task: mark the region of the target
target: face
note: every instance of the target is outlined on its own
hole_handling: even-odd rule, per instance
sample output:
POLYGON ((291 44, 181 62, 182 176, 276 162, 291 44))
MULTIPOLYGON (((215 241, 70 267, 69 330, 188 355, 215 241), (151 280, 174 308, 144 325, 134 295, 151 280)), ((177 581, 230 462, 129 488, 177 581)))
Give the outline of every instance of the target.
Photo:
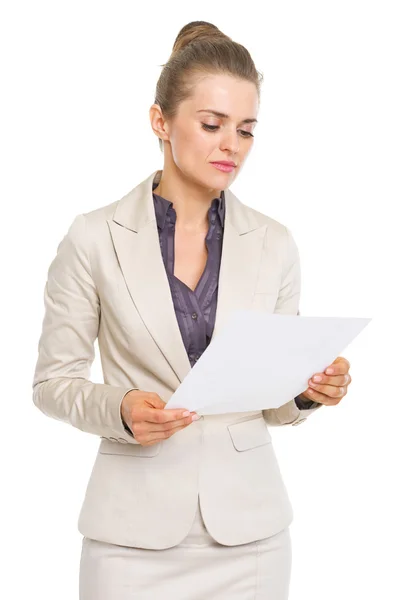
POLYGON ((151 106, 152 124, 154 130, 164 141, 164 153, 165 169, 168 173, 171 163, 180 170, 185 177, 208 189, 222 190, 230 186, 239 173, 253 145, 256 122, 245 122, 257 118, 259 103, 256 87, 253 83, 224 75, 208 75, 198 80, 192 96, 180 104, 177 115, 171 120, 164 120, 158 105, 151 106), (219 161, 233 161, 236 166, 231 172, 225 172, 216 168, 212 163, 219 161), (210 112, 205 112, 206 108, 228 116, 218 116, 210 112))

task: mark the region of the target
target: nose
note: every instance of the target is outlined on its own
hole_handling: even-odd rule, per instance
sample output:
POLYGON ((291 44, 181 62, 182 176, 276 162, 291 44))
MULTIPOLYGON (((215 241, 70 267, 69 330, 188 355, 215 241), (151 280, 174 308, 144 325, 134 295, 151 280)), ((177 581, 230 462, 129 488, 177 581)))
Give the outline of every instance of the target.
POLYGON ((227 150, 231 153, 236 154, 239 150, 239 144, 238 135, 236 130, 232 131, 226 130, 226 131, 221 141, 221 150, 227 150))

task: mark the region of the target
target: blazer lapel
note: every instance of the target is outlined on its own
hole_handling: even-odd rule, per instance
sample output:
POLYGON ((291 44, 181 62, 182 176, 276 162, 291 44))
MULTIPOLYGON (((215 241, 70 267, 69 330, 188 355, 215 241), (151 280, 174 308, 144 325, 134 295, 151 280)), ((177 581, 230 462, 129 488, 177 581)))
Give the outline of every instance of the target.
MULTIPOLYGON (((174 309, 173 301, 160 249, 157 225, 152 194, 152 182, 159 182, 162 173, 159 169, 153 173, 118 202, 113 217, 108 222, 115 249, 124 278, 131 297, 146 327, 177 378, 177 385, 182 382, 191 368, 174 309)), ((218 333, 226 319, 233 310, 250 308, 256 284, 266 226, 265 222, 261 225, 252 212, 227 188, 225 192, 226 204, 225 221, 220 269, 216 318, 212 340, 218 333)))

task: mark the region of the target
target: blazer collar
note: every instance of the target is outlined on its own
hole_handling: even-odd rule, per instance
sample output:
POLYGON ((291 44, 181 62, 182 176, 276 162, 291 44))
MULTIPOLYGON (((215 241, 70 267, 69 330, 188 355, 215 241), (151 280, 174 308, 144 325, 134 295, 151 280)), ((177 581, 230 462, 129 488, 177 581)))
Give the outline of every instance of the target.
MULTIPOLYGON (((113 221, 133 231, 138 232, 156 218, 153 199, 153 184, 158 184, 161 178, 162 170, 155 171, 137 186, 120 199, 113 215, 113 221)), ((260 222, 250 210, 244 205, 240 201, 229 188, 224 189, 225 211, 225 219, 229 220, 239 235, 246 233, 260 227, 260 222)))
MULTIPOLYGON (((167 215, 170 211, 170 220, 175 223, 176 221, 176 213, 172 202, 161 196, 153 191, 153 196, 156 218, 159 229, 164 230, 167 215)), ((210 223, 214 213, 218 219, 221 226, 223 229, 225 217, 225 196, 224 191, 222 189, 220 197, 217 197, 212 200, 208 213, 208 222, 210 223)), ((157 184, 153 183, 153 190, 157 184)))

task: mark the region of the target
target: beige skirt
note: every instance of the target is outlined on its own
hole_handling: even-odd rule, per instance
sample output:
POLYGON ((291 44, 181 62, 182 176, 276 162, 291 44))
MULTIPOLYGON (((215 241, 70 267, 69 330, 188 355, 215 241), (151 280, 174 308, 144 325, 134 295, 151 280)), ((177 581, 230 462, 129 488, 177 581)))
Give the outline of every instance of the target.
POLYGON ((186 538, 177 546, 163 550, 150 550, 117 545, 83 537, 79 577, 79 600, 284 600, 288 600, 292 557, 292 548, 289 527, 268 538, 237 546, 224 546, 217 543, 206 531, 199 504, 192 527, 186 538))

